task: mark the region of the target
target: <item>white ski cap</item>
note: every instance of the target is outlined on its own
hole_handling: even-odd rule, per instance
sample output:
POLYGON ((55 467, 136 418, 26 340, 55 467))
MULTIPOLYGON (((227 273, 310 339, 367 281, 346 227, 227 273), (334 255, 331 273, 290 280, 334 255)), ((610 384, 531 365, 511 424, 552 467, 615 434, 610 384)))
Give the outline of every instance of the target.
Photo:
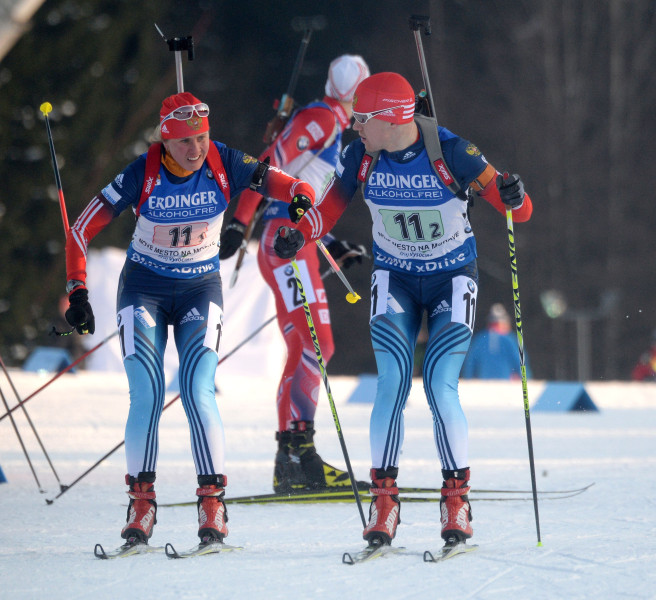
POLYGON ((370 75, 369 67, 361 56, 345 54, 335 59, 331 62, 325 87, 325 95, 341 101, 350 102, 359 83, 370 75))

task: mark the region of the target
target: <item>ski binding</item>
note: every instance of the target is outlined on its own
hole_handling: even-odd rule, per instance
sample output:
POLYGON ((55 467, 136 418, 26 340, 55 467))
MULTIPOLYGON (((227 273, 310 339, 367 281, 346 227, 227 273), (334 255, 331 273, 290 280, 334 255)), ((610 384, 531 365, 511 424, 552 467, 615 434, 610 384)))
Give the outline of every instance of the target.
POLYGON ((461 541, 454 537, 446 540, 446 542, 439 552, 434 554, 430 551, 426 550, 423 555, 424 562, 441 562, 454 557, 460 554, 471 552, 479 547, 476 545, 467 545, 464 540, 461 541))
POLYGON ((387 544, 375 543, 379 540, 374 540, 374 543, 367 546, 361 551, 353 555, 348 552, 345 552, 342 557, 342 562, 345 564, 353 565, 357 563, 365 562, 391 554, 401 553, 405 551, 405 547, 395 547, 387 544))
POLYGON ((168 543, 165 546, 165 552, 167 557, 173 559, 188 558, 210 554, 228 552, 242 550, 244 547, 228 545, 218 540, 211 541, 204 541, 188 550, 180 552, 176 551, 172 544, 168 543))
POLYGON ((133 556, 139 554, 162 552, 165 548, 156 546, 151 546, 148 544, 135 538, 129 538, 123 545, 112 551, 106 552, 101 544, 96 544, 94 550, 94 555, 100 559, 112 559, 133 556))

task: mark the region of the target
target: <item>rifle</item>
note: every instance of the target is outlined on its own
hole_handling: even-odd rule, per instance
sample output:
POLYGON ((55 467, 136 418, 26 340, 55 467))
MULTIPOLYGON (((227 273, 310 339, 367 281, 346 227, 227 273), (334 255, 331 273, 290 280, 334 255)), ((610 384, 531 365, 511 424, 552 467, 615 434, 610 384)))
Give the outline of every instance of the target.
POLYGON ((188 60, 194 60, 194 51, 193 38, 190 36, 180 38, 178 37, 167 39, 157 24, 154 24, 160 35, 167 44, 169 48, 169 50, 175 52, 176 75, 177 83, 177 89, 178 93, 184 92, 183 74, 181 53, 187 50, 188 60))
POLYGON ((292 27, 297 31, 302 30, 304 32, 288 86, 286 91, 280 99, 274 102, 274 109, 276 109, 276 114, 267 124, 263 140, 267 146, 273 143, 289 119, 293 111, 295 105, 294 94, 304 59, 305 54, 311 38, 313 31, 325 28, 325 19, 323 16, 307 17, 296 17, 292 22, 292 27))
MULTIPOLYGON (((313 32, 324 28, 326 21, 322 15, 311 17, 295 17, 292 21, 292 29, 304 32, 287 89, 280 100, 274 101, 274 107, 277 111, 275 115, 267 124, 263 140, 267 146, 272 144, 283 129, 292 114, 295 104, 294 95, 299 76, 304 60, 305 54, 313 32)), ((247 226, 231 278, 229 288, 233 287, 237 280, 239 270, 243 262, 244 256, 256 225, 270 204, 269 200, 263 198, 247 226)))

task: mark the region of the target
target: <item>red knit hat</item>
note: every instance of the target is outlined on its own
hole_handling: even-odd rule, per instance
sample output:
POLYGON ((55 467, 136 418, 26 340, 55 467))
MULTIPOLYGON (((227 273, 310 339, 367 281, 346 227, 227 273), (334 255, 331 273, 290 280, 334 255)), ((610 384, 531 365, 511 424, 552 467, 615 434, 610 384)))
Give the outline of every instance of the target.
POLYGON ((388 110, 377 115, 374 118, 388 122, 402 124, 412 122, 415 109, 415 92, 407 80, 399 74, 391 72, 383 72, 372 75, 361 82, 357 88, 353 100, 353 111, 359 113, 369 113, 399 107, 394 110, 388 110))
POLYGON ((162 103, 160 113, 161 135, 162 139, 177 139, 189 137, 209 131, 209 108, 191 93, 183 92, 167 97, 162 103), (185 118, 184 111, 177 111, 183 107, 188 109, 189 117, 185 118), (174 111, 178 112, 178 115, 174 115, 174 111))

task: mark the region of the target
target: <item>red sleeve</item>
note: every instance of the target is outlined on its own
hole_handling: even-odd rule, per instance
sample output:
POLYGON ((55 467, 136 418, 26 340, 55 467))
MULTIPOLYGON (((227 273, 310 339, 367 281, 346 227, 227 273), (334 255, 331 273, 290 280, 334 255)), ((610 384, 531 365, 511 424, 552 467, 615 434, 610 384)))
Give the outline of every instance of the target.
POLYGON ((319 202, 314 207, 307 211, 296 227, 304 236, 306 242, 312 241, 320 238, 332 229, 348 206, 349 200, 342 192, 337 179, 333 176, 326 188, 319 202))
MULTIPOLYGON (((258 159, 262 162, 266 157, 270 157, 270 165, 282 169, 303 153, 316 148, 321 148, 334 131, 336 120, 331 110, 323 107, 316 107, 299 111, 288 124, 278 137, 275 143, 266 150, 258 159)), ((252 218, 262 198, 262 194, 248 189, 241 193, 234 217, 244 224, 248 224, 252 218)), ((306 193, 298 191, 294 193, 305 193, 308 197, 315 198, 306 193)), ((274 196, 263 190, 267 195, 274 196)))
MULTIPOLYGON (((498 189, 496 185, 496 177, 492 177, 482 189, 477 194, 488 202, 499 212, 505 216, 507 207, 501 200, 498 189)), ((524 202, 520 208, 512 210, 513 222, 525 222, 529 220, 532 214, 532 200, 526 192, 524 202)), ((477 188, 473 186, 475 190, 477 188)))
POLYGON ((320 107, 302 110, 298 113, 280 135, 275 145, 275 157, 278 162, 272 163, 283 168, 290 163, 304 152, 314 149, 320 149, 332 134, 336 125, 336 118, 330 109, 320 107))
POLYGON ((270 167, 266 174, 264 183, 261 189, 264 195, 289 203, 296 194, 305 194, 314 204, 315 196, 315 191, 309 183, 293 177, 276 167, 270 167))
POLYGON ((66 240, 66 260, 67 280, 75 279, 86 283, 86 262, 87 250, 90 240, 108 225, 114 217, 113 210, 102 197, 95 196, 76 221, 69 231, 66 240))

